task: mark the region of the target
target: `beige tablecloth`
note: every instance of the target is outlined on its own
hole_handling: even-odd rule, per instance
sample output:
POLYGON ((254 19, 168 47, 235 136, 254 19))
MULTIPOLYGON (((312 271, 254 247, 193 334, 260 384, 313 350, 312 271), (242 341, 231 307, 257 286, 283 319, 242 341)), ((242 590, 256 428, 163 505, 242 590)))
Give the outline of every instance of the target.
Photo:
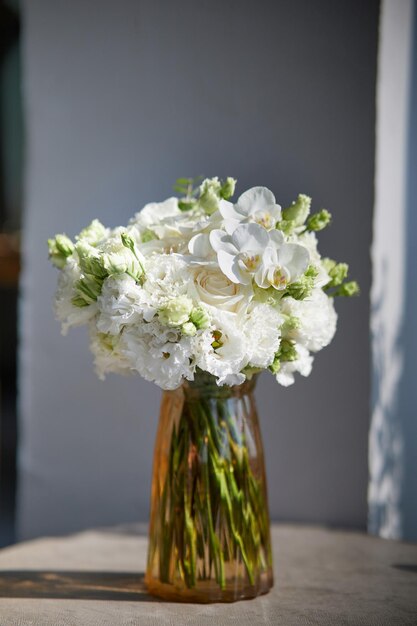
POLYGON ((63 538, 46 538, 20 544, 0 551, 0 626, 108 626, 217 625, 255 626, 265 624, 290 626, 295 625, 345 625, 388 626, 417 624, 417 546, 376 539, 359 533, 341 532, 302 526, 274 526, 273 531, 276 576, 274 589, 266 596, 233 604, 189 605, 160 602, 147 595, 143 582, 146 554, 146 536, 139 527, 125 527, 84 532, 63 538))

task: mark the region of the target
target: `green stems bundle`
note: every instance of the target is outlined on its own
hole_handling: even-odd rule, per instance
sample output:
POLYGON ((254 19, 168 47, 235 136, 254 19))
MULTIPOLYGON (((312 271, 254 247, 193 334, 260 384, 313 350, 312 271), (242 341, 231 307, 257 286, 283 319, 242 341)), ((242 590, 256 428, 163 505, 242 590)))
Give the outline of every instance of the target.
POLYGON ((152 503, 149 554, 147 580, 149 589, 159 595, 183 595, 183 599, 202 601, 208 595, 208 599, 231 600, 254 595, 268 590, 272 583, 272 570, 268 511, 262 448, 256 412, 252 394, 253 382, 247 382, 238 388, 218 387, 210 376, 200 376, 197 381, 173 392, 165 392, 156 449, 152 503))

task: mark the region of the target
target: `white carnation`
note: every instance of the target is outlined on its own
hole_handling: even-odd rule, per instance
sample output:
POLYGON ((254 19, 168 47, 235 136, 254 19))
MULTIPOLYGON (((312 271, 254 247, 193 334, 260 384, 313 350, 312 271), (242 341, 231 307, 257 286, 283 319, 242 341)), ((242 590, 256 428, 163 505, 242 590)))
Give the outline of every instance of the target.
POLYGON ((118 334, 125 325, 138 323, 141 319, 142 315, 139 309, 141 287, 137 284, 135 280, 126 274, 109 277, 104 281, 101 294, 98 298, 97 303, 99 313, 96 324, 99 331, 103 333, 110 333, 114 335, 118 334))
POLYGON ((276 375, 276 379, 279 384, 286 387, 292 385, 295 381, 294 373, 298 373, 306 377, 310 375, 312 368, 313 358, 304 346, 296 344, 295 347, 297 352, 298 358, 293 361, 282 362, 279 372, 276 375))
POLYGON ((336 330, 337 319, 337 315, 334 308, 333 299, 328 297, 320 288, 313 290, 312 294, 308 298, 299 301, 289 297, 282 300, 282 312, 297 318, 300 326, 290 332, 289 337, 305 346, 308 350, 317 351, 328 345, 332 340, 336 330))
POLYGON ((120 336, 114 336, 97 333, 95 326, 91 324, 90 331, 90 348, 94 356, 95 369, 98 376, 101 380, 104 380, 105 374, 110 372, 125 375, 132 373, 129 360, 119 351, 118 347, 120 336))
POLYGON ((174 254, 161 254, 152 257, 152 263, 148 263, 146 275, 140 295, 140 306, 144 316, 147 321, 151 320, 158 310, 163 308, 167 305, 169 301, 179 296, 186 295, 188 291, 190 282, 189 269, 188 265, 181 256, 174 254))
POLYGON ((281 336, 280 327, 282 323, 282 318, 277 309, 267 304, 259 304, 252 309, 245 322, 244 326, 244 330, 246 341, 248 361, 251 366, 262 368, 266 368, 271 365, 278 350, 281 336))
POLYGON ((179 338, 177 332, 167 329, 163 329, 156 320, 150 323, 144 322, 135 326, 127 327, 121 336, 119 347, 122 354, 130 364, 130 367, 147 380, 154 382, 164 389, 175 389, 180 385, 183 378, 193 380, 195 366, 192 362, 191 338, 184 337, 179 338))

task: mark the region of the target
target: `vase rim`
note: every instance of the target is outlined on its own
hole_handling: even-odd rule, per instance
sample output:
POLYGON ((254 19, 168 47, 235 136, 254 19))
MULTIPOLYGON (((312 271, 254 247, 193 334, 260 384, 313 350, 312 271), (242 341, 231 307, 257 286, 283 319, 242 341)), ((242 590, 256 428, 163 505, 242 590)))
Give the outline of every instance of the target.
POLYGON ((244 382, 238 385, 223 385, 221 386, 217 385, 216 378, 212 375, 205 372, 197 372, 193 381, 184 381, 180 388, 188 397, 204 395, 219 397, 235 397, 245 395, 253 391, 257 380, 258 374, 254 374, 250 379, 247 378, 244 382))

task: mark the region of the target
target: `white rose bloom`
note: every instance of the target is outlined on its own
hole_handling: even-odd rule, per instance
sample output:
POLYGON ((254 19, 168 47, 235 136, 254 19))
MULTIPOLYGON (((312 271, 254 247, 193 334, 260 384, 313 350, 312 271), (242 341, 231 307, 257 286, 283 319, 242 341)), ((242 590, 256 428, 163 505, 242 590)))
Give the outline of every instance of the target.
POLYGON ((212 318, 212 327, 202 332, 191 340, 196 360, 196 365, 201 369, 210 373, 216 377, 218 385, 231 384, 239 384, 245 380, 245 376, 239 372, 248 364, 246 336, 238 325, 238 317, 234 314, 209 307, 212 318), (216 341, 220 344, 215 349, 212 344, 216 341))
POLYGON ((333 299, 329 297, 319 288, 313 290, 312 295, 303 300, 297 301, 290 297, 285 298, 281 301, 282 313, 296 317, 299 321, 299 327, 290 332, 288 337, 303 345, 309 350, 314 352, 320 350, 331 342, 336 331, 337 319, 337 315, 334 308, 333 299))
POLYGON ((97 304, 99 313, 96 324, 98 330, 103 333, 118 334, 125 325, 138 323, 142 318, 139 308, 141 287, 137 284, 135 280, 123 273, 122 275, 109 277, 104 281, 101 294, 97 300, 97 304))
POLYGON ((297 372, 306 377, 310 375, 312 368, 313 358, 305 347, 297 343, 295 346, 298 356, 297 360, 284 362, 281 363, 280 371, 276 375, 276 379, 279 384, 286 387, 292 385, 295 381, 294 374, 297 372))
POLYGON ((273 363, 275 355, 279 348, 281 334, 280 327, 283 321, 279 312, 273 307, 267 304, 261 304, 254 307, 245 321, 244 328, 248 353, 248 361, 251 366, 262 368, 266 368, 273 363))
POLYGON ((76 261, 73 257, 69 257, 64 267, 60 272, 58 278, 58 284, 55 299, 54 309, 57 319, 62 323, 62 334, 66 335, 69 328, 86 324, 97 314, 97 306, 95 302, 87 306, 80 307, 72 305, 72 299, 77 296, 75 289, 75 284, 82 276, 80 269, 76 261))
POLYGON ((219 267, 206 267, 198 266, 192 270, 192 278, 193 282, 190 286, 190 293, 197 301, 214 307, 217 309, 234 313, 244 312, 247 308, 253 296, 253 291, 250 285, 241 285, 230 281, 228 277, 220 271, 219 267))

